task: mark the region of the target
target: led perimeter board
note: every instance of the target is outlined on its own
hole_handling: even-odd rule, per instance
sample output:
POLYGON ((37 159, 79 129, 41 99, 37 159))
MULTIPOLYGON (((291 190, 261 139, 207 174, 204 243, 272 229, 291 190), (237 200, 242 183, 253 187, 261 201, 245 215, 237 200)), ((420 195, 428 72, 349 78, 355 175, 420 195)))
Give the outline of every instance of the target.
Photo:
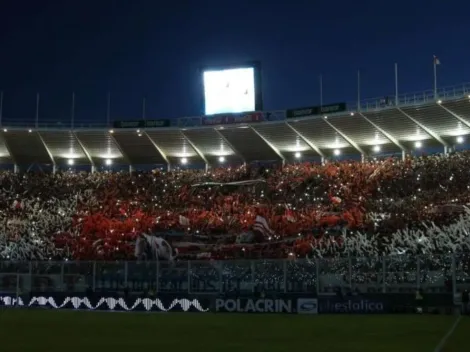
POLYGON ((201 70, 201 77, 203 97, 202 102, 203 102, 202 111, 204 115, 239 113, 263 110, 261 82, 261 64, 256 61, 243 64, 224 66, 217 66, 203 67, 201 70))

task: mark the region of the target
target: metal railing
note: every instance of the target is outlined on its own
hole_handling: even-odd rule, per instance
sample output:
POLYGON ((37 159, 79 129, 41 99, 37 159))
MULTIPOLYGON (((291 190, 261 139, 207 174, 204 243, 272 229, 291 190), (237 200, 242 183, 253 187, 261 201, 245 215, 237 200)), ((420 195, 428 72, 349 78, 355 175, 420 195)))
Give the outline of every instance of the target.
MULTIPOLYGON (((457 85, 446 87, 442 87, 437 90, 437 95, 431 90, 402 94, 397 97, 390 95, 367 99, 360 102, 351 102, 347 104, 348 112, 361 111, 365 112, 386 109, 397 106, 401 107, 432 103, 438 100, 454 100, 464 98, 470 96, 470 83, 463 83, 457 85)), ((112 124, 110 116, 102 116, 92 120, 76 118, 74 112, 68 116, 64 115, 63 118, 50 118, 42 116, 40 106, 37 107, 37 112, 35 117, 27 118, 8 116, 2 110, 2 104, 6 105, 8 97, 5 95, 3 101, 0 105, 0 126, 7 127, 53 129, 110 128, 112 124)), ((176 119, 171 119, 171 127, 188 128, 192 127, 203 126, 202 116, 194 116, 192 117, 184 117, 176 119)), ((285 111, 272 111, 265 114, 269 117, 269 121, 285 120, 285 111)), ((152 119, 159 119, 164 117, 158 116, 146 117, 152 119)), ((117 120, 125 120, 125 117, 120 116, 117 120)), ((35 97, 31 96, 31 102, 33 105, 35 97)), ((109 107, 110 112, 115 110, 111 107, 109 107)), ((131 119, 136 120, 135 114, 131 119)), ((103 100, 103 104, 107 103, 103 100)), ((340 115, 345 113, 337 113, 340 115)))
POLYGON ((158 292, 197 294, 219 294, 233 292, 252 292, 262 290, 267 292, 294 293, 315 292, 319 294, 333 292, 338 288, 355 291, 372 293, 413 292, 419 288, 426 292, 447 292, 451 290, 455 293, 470 287, 470 254, 450 254, 435 256, 408 256, 402 255, 364 258, 358 257, 323 259, 267 260, 209 261, 147 262, 52 262, 0 262, 0 292, 83 292, 90 288, 97 292, 122 290, 127 287, 131 292, 150 290, 158 292))

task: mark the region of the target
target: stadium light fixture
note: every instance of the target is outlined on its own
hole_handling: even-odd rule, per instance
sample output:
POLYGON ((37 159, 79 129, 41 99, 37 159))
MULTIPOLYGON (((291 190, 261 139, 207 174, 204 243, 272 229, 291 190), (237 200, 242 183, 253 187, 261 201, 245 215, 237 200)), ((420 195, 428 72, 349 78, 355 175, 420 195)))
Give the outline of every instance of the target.
POLYGON ((338 156, 342 153, 341 152, 339 149, 335 149, 334 151, 334 155, 337 156, 338 156))
POLYGON ((74 159, 68 159, 67 163, 69 164, 67 165, 74 165, 74 159))
POLYGON ((295 158, 299 159, 300 157, 301 159, 301 153, 300 152, 296 152, 295 154, 295 158))
POLYGON ((181 163, 183 164, 187 164, 188 160, 186 157, 182 157, 184 158, 181 158, 181 163))
POLYGON ((457 140, 457 144, 458 142, 459 144, 464 142, 464 138, 462 136, 458 136, 456 140, 457 140))
POLYGON ((225 162, 225 157, 224 156, 220 156, 219 158, 219 162, 221 163, 225 162))
POLYGON ((110 159, 106 159, 105 162, 106 165, 109 166, 112 164, 112 160, 110 159))
POLYGON ((380 145, 375 145, 373 148, 374 152, 380 152, 381 148, 380 145))
POLYGON ((415 144, 416 149, 417 148, 421 148, 422 146, 422 142, 420 141, 416 141, 415 144))

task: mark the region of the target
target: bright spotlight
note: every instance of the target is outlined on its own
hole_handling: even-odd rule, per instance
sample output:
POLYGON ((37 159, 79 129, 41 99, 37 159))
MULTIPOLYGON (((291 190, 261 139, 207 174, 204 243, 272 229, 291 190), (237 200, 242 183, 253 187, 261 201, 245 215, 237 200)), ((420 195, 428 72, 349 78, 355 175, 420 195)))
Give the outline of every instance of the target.
POLYGON ((380 152, 381 148, 379 145, 375 145, 373 148, 374 152, 380 152))
POLYGON ((7 132, 8 130, 7 129, 3 129, 3 132, 7 132))
POLYGON ((74 159, 68 159, 67 163, 69 164, 67 165, 74 165, 74 159))
POLYGON ((187 164, 188 161, 187 158, 183 157, 182 159, 181 157, 181 163, 183 164, 187 164))
POLYGON ((354 112, 352 112, 351 111, 350 116, 354 116, 354 112))
POLYGON ((300 152, 296 152, 295 154, 295 158, 299 159, 300 157, 301 159, 301 153, 300 152))
POLYGON ((219 162, 223 163, 225 161, 225 157, 224 156, 220 156, 219 158, 219 162))
POLYGON ((341 151, 339 149, 335 149, 334 151, 334 155, 337 156, 341 154, 341 151))
POLYGON ((456 140, 457 140, 457 143, 463 143, 464 142, 464 138, 462 136, 458 136, 456 140))
POLYGON ((438 104, 442 104, 442 100, 438 100, 437 103, 438 104))
POLYGON ((109 133, 112 133, 110 134, 114 133, 114 130, 109 130, 109 133))
POLYGON ((30 129, 27 131, 30 133, 32 133, 32 130, 30 129))
POLYGON ((105 164, 109 166, 110 165, 112 164, 112 160, 110 159, 106 159, 105 162, 105 164))
POLYGON ((422 146, 422 142, 420 141, 416 141, 415 144, 416 149, 417 148, 421 148, 422 146))

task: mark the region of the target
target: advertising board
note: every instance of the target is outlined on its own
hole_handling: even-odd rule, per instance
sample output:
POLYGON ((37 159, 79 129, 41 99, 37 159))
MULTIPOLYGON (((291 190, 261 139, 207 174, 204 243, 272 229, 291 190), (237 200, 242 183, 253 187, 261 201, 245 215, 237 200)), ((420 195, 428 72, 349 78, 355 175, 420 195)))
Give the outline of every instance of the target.
POLYGON ((314 298, 299 298, 297 301, 297 313, 300 314, 318 314, 318 299, 314 298))
POLYGON ((152 128, 169 127, 170 125, 170 120, 166 119, 160 119, 158 120, 130 120, 114 121, 113 126, 115 128, 120 128, 124 129, 129 128, 152 128))
POLYGON ((360 314, 383 313, 388 312, 390 309, 389 305, 385 302, 381 300, 370 300, 366 298, 356 297, 342 299, 338 298, 319 299, 318 310, 320 314, 325 313, 341 313, 360 314))
POLYGON ((231 312, 254 313, 294 313, 293 304, 293 300, 285 299, 261 299, 241 298, 237 299, 215 299, 215 312, 231 312))
POLYGON ((309 116, 327 114, 341 112, 346 111, 347 107, 346 108, 346 103, 337 103, 333 104, 318 106, 307 107, 295 109, 290 109, 286 111, 286 118, 297 118, 309 116))
POLYGON ((253 123, 260 122, 264 121, 264 113, 258 112, 253 112, 249 113, 237 114, 219 115, 209 116, 202 118, 202 125, 222 125, 226 124, 247 123, 253 123))

